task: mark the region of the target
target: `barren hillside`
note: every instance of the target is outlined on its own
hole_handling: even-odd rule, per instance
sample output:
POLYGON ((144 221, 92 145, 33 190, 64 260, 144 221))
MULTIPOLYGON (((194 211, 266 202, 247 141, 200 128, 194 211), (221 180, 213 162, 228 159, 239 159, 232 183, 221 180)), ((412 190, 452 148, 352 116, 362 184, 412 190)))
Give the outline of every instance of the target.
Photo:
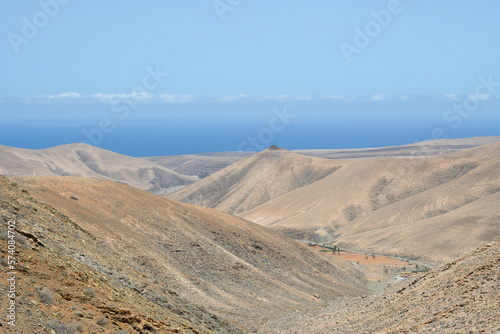
POLYGON ((493 243, 482 246, 466 254, 451 262, 435 268, 424 276, 393 293, 387 295, 369 296, 365 298, 340 298, 323 310, 299 315, 288 315, 271 321, 266 326, 276 333, 389 333, 496 333, 500 330, 500 280, 500 240, 498 237, 493 243))
POLYGON ((130 157, 85 144, 71 144, 40 150, 31 150, 0 146, 0 174, 7 176, 69 176, 92 177, 122 182, 141 189, 154 192, 163 190, 167 188, 187 185, 198 180, 198 178, 177 173, 164 167, 142 159, 130 157))
MULTIPOLYGON (((137 286, 138 291, 154 299, 156 295, 171 293, 195 305, 199 305, 243 328, 258 327, 259 323, 271 314, 307 308, 317 308, 332 297, 365 294, 361 274, 350 266, 332 258, 322 256, 310 250, 305 246, 257 225, 221 212, 172 201, 119 183, 87 178, 60 177, 56 178, 25 178, 16 180, 37 198, 47 202, 66 215, 112 254, 119 254, 121 260, 132 268, 122 271, 123 284, 137 286), (128 271, 141 272, 143 284, 128 281, 128 271), (315 293, 319 295, 320 299, 314 298, 315 293)), ((90 254, 89 263, 107 264, 107 258, 90 254)))
POLYGON ((195 175, 203 178, 249 156, 254 154, 251 152, 239 152, 222 152, 206 153, 185 155, 167 156, 148 157, 142 158, 182 174, 187 175, 195 175))
POLYGON ((339 167, 336 161, 302 156, 274 146, 238 162, 170 195, 170 198, 189 203, 217 209, 234 214, 240 214, 281 195, 315 182, 336 171, 339 167))
POLYGON ((150 283, 154 278, 141 273, 134 262, 124 259, 122 255, 103 243, 100 239, 90 234, 69 218, 51 206, 36 200, 24 189, 0 175, 0 263, 2 267, 1 273, 0 298, 3 313, 0 322, 0 333, 11 333, 57 333, 125 333, 150 333, 156 331, 163 333, 236 333, 240 331, 201 307, 190 304, 166 287, 160 289, 150 283), (11 298, 6 296, 11 288, 7 285, 10 270, 15 272, 16 302, 16 313, 15 330, 9 330, 6 307, 11 298), (8 269, 8 241, 12 241, 7 231, 8 221, 15 221, 15 233, 12 238, 15 242, 15 263, 12 269, 8 269))
POLYGON ((287 193, 242 214, 244 218, 283 232, 297 239, 340 243, 345 247, 422 258, 435 261, 448 260, 500 234, 498 195, 500 188, 500 159, 491 156, 490 152, 500 148, 498 143, 484 146, 483 150, 487 152, 487 158, 480 148, 471 149, 483 158, 469 157, 470 152, 463 151, 463 156, 457 155, 429 158, 413 158, 367 159, 338 161, 341 168, 318 182, 287 193), (465 228, 469 233, 461 233, 465 228))
POLYGON ((468 158, 488 159, 493 158, 500 158, 500 143, 490 143, 484 145, 469 149, 453 153, 448 155, 449 157, 468 158))

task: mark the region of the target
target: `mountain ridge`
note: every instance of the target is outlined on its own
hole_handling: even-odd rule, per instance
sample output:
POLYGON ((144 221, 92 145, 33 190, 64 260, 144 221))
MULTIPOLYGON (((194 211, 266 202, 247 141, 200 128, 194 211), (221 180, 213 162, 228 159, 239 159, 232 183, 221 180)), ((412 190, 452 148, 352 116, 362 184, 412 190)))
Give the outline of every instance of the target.
POLYGON ((86 144, 68 144, 41 150, 19 149, 0 145, 0 173, 9 177, 18 176, 70 176, 93 177, 127 183, 137 188, 154 192, 163 191, 168 188, 182 186, 195 182, 199 178, 183 175, 143 159, 130 157, 86 144))
MULTIPOLYGON (((303 155, 331 159, 356 159, 371 158, 394 157, 423 157, 440 156, 491 143, 500 142, 500 136, 490 136, 488 137, 479 137, 452 139, 441 139, 431 140, 405 145, 369 148, 353 149, 304 149, 292 150, 291 152, 303 155)), ((201 177, 205 177, 234 163, 242 159, 257 153, 253 152, 242 151, 240 152, 217 152, 168 156, 144 157, 145 159, 156 163, 185 175, 196 175, 201 177)))
POLYGON ((272 146, 263 151, 239 161, 189 186, 167 195, 170 198, 181 201, 213 208, 228 212, 232 214, 239 214, 255 207, 290 191, 315 182, 336 171, 339 167, 335 161, 318 158, 302 156, 276 146, 272 146))

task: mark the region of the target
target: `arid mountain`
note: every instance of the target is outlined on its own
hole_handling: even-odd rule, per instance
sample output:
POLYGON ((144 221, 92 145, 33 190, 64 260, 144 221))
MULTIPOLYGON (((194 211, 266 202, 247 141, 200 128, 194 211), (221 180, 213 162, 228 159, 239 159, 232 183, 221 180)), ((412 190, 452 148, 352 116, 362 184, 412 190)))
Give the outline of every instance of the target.
POLYGON ((408 145, 409 146, 421 146, 444 147, 455 147, 457 151, 464 150, 459 148, 462 146, 470 148, 486 145, 488 144, 500 142, 500 136, 484 136, 482 137, 456 138, 454 139, 438 139, 423 141, 408 145))
MULTIPOLYGON (((84 144, 71 144, 40 150, 31 150, 0 146, 0 174, 7 176, 75 176, 100 178, 122 182, 141 189, 157 193, 171 192, 196 181, 199 177, 203 178, 254 154, 253 152, 217 152, 186 155, 133 158, 84 144)), ((336 149, 304 150, 292 151, 302 155, 333 159, 375 158, 382 157, 426 157, 443 155, 486 144, 500 141, 500 137, 480 137, 476 138, 436 140, 401 146, 361 149, 336 149)))
POLYGON ((309 312, 305 314, 292 314, 271 320, 266 327, 276 333, 288 333, 292 334, 307 333, 417 333, 498 333, 500 329, 500 290, 500 238, 497 238, 493 243, 482 246, 464 255, 453 261, 435 268, 421 278, 400 289, 396 292, 387 295, 369 296, 365 298, 339 298, 328 307, 318 312, 309 312))
POLYGON ((217 209, 234 214, 240 214, 281 195, 315 182, 336 171, 339 167, 336 161, 309 157, 296 154, 276 146, 272 146, 264 151, 233 164, 220 171, 213 174, 194 184, 169 195, 171 199, 217 209))
MULTIPOLYGON (((324 159, 305 156, 274 147, 241 160, 175 193, 185 195, 185 200, 237 213, 262 225, 215 210, 174 201, 123 184, 124 179, 138 188, 161 191, 164 187, 154 174, 138 172, 143 164, 170 171, 151 162, 119 155, 95 148, 72 145, 37 151, 0 147, 0 168, 40 173, 67 175, 69 170, 88 177, 31 177, 13 178, 20 186, 0 176, 0 264, 6 267, 8 243, 7 224, 15 219, 17 227, 17 309, 19 332, 54 333, 116 333, 122 331, 133 333, 216 333, 269 332, 284 333, 489 332, 499 329, 499 240, 433 270, 423 278, 393 294, 370 296, 362 273, 354 266, 285 237, 282 232, 296 239, 333 243, 349 249, 402 256, 437 263, 442 263, 500 235, 500 143, 492 142, 484 145, 453 150, 447 155, 416 157, 357 158, 348 160, 324 159)), ((0 285, 0 301, 8 300, 8 285, 0 285)), ((478 140, 456 143, 465 146, 484 142, 478 140)), ((432 142, 437 153, 442 143, 432 142)), ((6 271, 2 271, 0 278, 6 283, 6 271)), ((8 328, 2 317, 0 327, 8 328)))
MULTIPOLYGON (((322 306, 327 300, 340 296, 366 294, 363 277, 355 268, 332 257, 321 256, 302 244, 260 226, 222 212, 177 202, 115 182, 85 178, 63 177, 46 178, 16 178, 16 182, 31 192, 35 198, 45 201, 64 214, 99 245, 100 252, 78 240, 70 241, 85 249, 70 250, 70 255, 83 261, 96 268, 104 275, 126 287, 132 287, 153 303, 160 297, 168 304, 170 295, 186 300, 188 304, 201 306, 246 331, 257 328, 266 317, 283 312, 322 306), (121 262, 109 263, 116 255, 121 262)), ((58 235, 61 243, 66 244, 65 235, 58 235)))
POLYGON ((328 149, 306 150, 301 150, 293 151, 296 153, 324 158, 337 159, 379 158, 388 157, 425 157, 440 156, 457 152, 475 147, 492 143, 500 142, 500 136, 493 136, 489 137, 477 137, 457 139, 440 139, 425 141, 407 145, 374 148, 356 149, 328 149))
POLYGON ((202 308, 190 304, 164 285, 161 289, 150 282, 155 279, 138 271, 139 267, 102 242, 101 236, 93 236, 69 218, 51 206, 38 201, 27 191, 0 175, 0 257, 1 273, 0 299, 3 313, 0 322, 0 333, 153 333, 239 333, 239 330, 202 308), (6 308, 12 299, 16 302, 15 328, 8 324, 6 308), (15 263, 9 269, 9 243, 14 241, 15 263), (14 275, 16 298, 9 297, 11 288, 6 279, 14 275), (9 221, 15 222, 14 234, 9 234, 9 221))
POLYGON ((466 158, 474 158, 483 159, 496 158, 500 158, 500 143, 491 143, 480 146, 466 150, 461 151, 448 155, 449 157, 466 158))
POLYGON ((466 150, 446 157, 419 158, 362 159, 338 162, 343 168, 315 183, 285 194, 241 215, 244 218, 283 232, 297 239, 338 243, 347 248, 425 259, 439 262, 450 259, 484 242, 490 241, 500 233, 499 197, 500 193, 500 159, 490 155, 491 151, 500 150, 500 142, 472 149, 474 154, 484 158, 467 157, 472 153, 466 150))
POLYGON ((205 153, 184 155, 149 157, 144 158, 144 159, 165 167, 181 174, 198 176, 202 178, 207 176, 230 165, 254 154, 253 152, 239 152, 223 152, 205 153))
POLYGON ((198 178, 179 174, 166 168, 143 159, 130 157, 85 144, 71 144, 40 150, 31 150, 0 146, 0 174, 7 176, 69 176, 92 177, 122 182, 141 189, 156 192, 161 192, 168 188, 182 186, 195 182, 198 178))
MULTIPOLYGON (((291 152, 307 156, 332 159, 348 159, 371 158, 394 157, 425 157, 440 156, 483 145, 496 142, 500 142, 500 136, 493 137, 478 137, 459 139, 440 139, 415 143, 408 145, 359 149, 320 149, 296 150, 291 152)), ((170 156, 146 157, 145 159, 185 175, 195 175, 201 177, 205 177, 234 163, 254 154, 253 152, 214 152, 212 153, 205 153, 184 155, 170 156)))

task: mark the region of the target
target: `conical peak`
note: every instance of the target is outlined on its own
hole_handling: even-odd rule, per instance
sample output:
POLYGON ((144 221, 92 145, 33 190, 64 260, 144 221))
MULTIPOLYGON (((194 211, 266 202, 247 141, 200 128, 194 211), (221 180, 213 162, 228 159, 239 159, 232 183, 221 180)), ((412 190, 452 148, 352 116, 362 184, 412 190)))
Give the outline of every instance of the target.
POLYGON ((292 153, 291 152, 287 150, 276 145, 273 145, 269 147, 258 153, 255 157, 263 157, 267 159, 267 158, 272 157, 274 158, 281 157, 290 153, 292 153))
POLYGON ((268 150, 281 150, 285 151, 285 149, 281 148, 280 147, 276 145, 273 145, 269 147, 268 150))

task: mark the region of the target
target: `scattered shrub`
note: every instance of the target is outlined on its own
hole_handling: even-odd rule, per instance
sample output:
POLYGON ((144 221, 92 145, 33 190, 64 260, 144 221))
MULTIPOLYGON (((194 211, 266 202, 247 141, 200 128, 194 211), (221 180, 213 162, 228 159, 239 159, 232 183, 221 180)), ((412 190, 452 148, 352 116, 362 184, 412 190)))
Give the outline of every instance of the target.
POLYGON ((71 325, 65 324, 58 321, 52 321, 48 323, 47 322, 47 327, 51 328, 56 334, 76 334, 75 328, 71 325))
POLYGON ((85 288, 84 290, 84 294, 89 297, 92 298, 94 298, 96 296, 95 291, 91 288, 85 288))
POLYGON ((75 327, 76 331, 81 332, 83 332, 83 326, 80 324, 76 324, 75 327))
POLYGON ((45 304, 48 305, 52 305, 54 301, 54 296, 53 298, 51 291, 45 288, 43 289, 36 290, 40 301, 45 304))
MULTIPOLYGON (((30 246, 27 238, 23 235, 16 231, 14 231, 14 239, 13 239, 16 243, 17 244, 22 246, 27 249, 31 249, 31 246, 30 246)), ((10 240, 9 237, 9 232, 6 230, 2 230, 4 231, 0 232, 0 239, 3 240, 7 241, 10 240)), ((12 233, 11 236, 12 238, 12 233)))
POLYGON ((27 249, 31 249, 31 247, 28 240, 25 236, 18 234, 16 236, 16 242, 22 246, 27 249))
POLYGON ((98 318, 97 323, 98 325, 103 326, 103 327, 107 325, 108 321, 108 319, 103 316, 102 316, 98 318))
POLYGON ((350 222, 355 220, 360 217, 363 213, 363 209, 360 206, 350 205, 344 209, 343 212, 346 219, 346 220, 350 222))

